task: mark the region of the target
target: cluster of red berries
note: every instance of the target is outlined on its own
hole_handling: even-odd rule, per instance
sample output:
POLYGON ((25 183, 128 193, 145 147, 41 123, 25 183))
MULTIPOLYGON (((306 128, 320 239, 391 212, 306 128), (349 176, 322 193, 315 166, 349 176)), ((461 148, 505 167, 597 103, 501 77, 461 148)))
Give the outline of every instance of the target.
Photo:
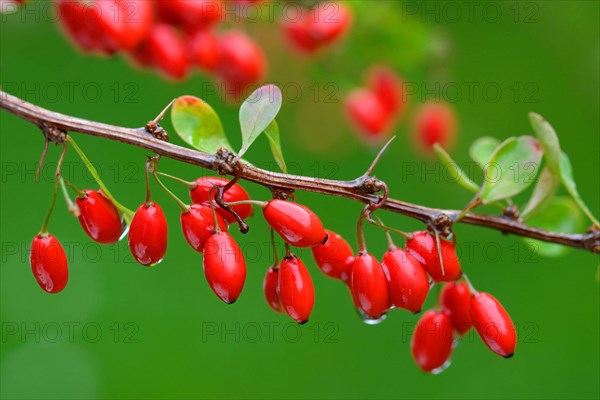
POLYGON ((139 66, 156 69, 169 78, 179 80, 186 78, 193 66, 207 73, 215 74, 226 84, 229 91, 239 93, 246 87, 263 79, 266 71, 266 59, 261 47, 242 31, 234 29, 217 34, 215 26, 224 19, 224 4, 219 0, 99 0, 84 2, 76 0, 57 0, 61 16, 60 20, 68 35, 82 51, 108 55, 124 52, 139 66))
POLYGON ((516 343, 516 332, 510 317, 500 303, 491 295, 470 290, 467 283, 456 281, 463 276, 454 243, 443 239, 439 240, 439 251, 434 236, 427 232, 415 232, 409 235, 405 249, 400 249, 391 244, 381 263, 364 249, 355 256, 349 244, 338 234, 328 231, 329 240, 325 243, 312 249, 316 264, 325 275, 345 282, 350 289, 354 304, 367 323, 379 323, 390 309, 399 308, 419 314, 433 283, 446 282, 439 299, 440 310, 430 310, 423 314, 417 325, 412 338, 411 349, 414 360, 423 371, 436 373, 444 369, 448 364, 453 349, 458 342, 458 338, 474 326, 484 342, 492 351, 506 358, 513 356, 516 343))
MULTIPOLYGON (((357 132, 368 141, 378 142, 388 137, 393 127, 404 114, 408 101, 408 97, 403 81, 396 72, 386 66, 376 66, 369 71, 366 87, 355 89, 348 94, 345 101, 345 108, 348 119, 355 127, 357 132)), ((456 116, 450 105, 442 102, 429 101, 421 105, 416 111, 413 122, 414 142, 416 148, 425 153, 432 153, 434 143, 438 143, 448 149, 454 142, 456 131, 456 116)))
MULTIPOLYGON (((203 254, 203 267, 206 280, 215 294, 227 304, 234 303, 241 294, 246 278, 246 264, 240 247, 227 231, 229 224, 250 217, 253 213, 252 204, 260 206, 267 224, 286 242, 286 255, 280 263, 276 254, 275 263, 266 270, 263 288, 268 305, 277 312, 287 314, 298 323, 307 323, 314 305, 315 291, 309 271, 301 260, 288 247, 311 248, 317 266, 327 276, 345 282, 349 288, 354 305, 367 323, 381 322, 390 309, 399 308, 416 313, 420 312, 433 283, 446 282, 439 300, 439 310, 427 310, 418 323, 412 339, 412 355, 421 369, 428 372, 438 372, 446 366, 459 337, 474 326, 487 346, 502 357, 511 357, 514 351, 516 338, 513 323, 501 304, 489 294, 477 292, 464 282, 458 282, 462 273, 454 242, 436 237, 425 231, 407 234, 406 250, 394 246, 388 234, 390 246, 380 262, 363 247, 356 256, 344 237, 324 228, 318 216, 306 207, 291 201, 276 199, 265 202, 253 201, 240 184, 216 177, 203 177, 189 183, 173 177, 188 186, 192 204, 186 205, 167 189, 153 172, 157 181, 179 204, 182 211, 180 220, 184 237, 193 249, 203 254)), ((135 212, 128 233, 130 250, 136 261, 146 267, 160 263, 167 251, 167 222, 161 207, 152 200, 148 189, 147 199, 135 212)), ((100 190, 79 190, 75 203, 79 212, 79 222, 88 236, 98 243, 109 244, 117 242, 123 235, 123 224, 118 209, 100 190)), ((31 249, 31 265, 33 273, 43 290, 56 294, 65 288, 68 278, 67 259, 59 241, 45 231, 34 238, 31 249)))

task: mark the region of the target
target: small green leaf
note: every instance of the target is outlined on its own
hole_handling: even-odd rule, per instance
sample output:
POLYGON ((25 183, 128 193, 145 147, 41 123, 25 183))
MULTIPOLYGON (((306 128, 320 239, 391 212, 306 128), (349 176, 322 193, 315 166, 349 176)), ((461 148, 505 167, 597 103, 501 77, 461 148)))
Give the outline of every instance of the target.
POLYGON ((560 175, 560 146, 558 137, 552 126, 539 114, 531 112, 529 115, 530 122, 536 134, 544 153, 544 157, 551 171, 555 173, 556 177, 560 175))
POLYGON ((539 166, 542 156, 542 151, 536 139, 530 136, 523 136, 507 138, 494 152, 484 172, 484 181, 480 192, 479 197, 484 203, 490 203, 513 196, 520 193, 528 187, 534 182, 538 172, 539 166))
POLYGON ((538 211, 543 208, 555 193, 560 183, 560 182, 547 165, 546 165, 542 171, 535 186, 532 194, 527 204, 523 209, 521 216, 526 220, 533 216, 538 211))
POLYGON ((451 176, 455 178, 457 183, 464 187, 466 189, 475 193, 476 193, 480 190, 479 186, 474 183, 443 148, 438 143, 434 144, 434 149, 436 153, 444 165, 448 170, 451 176))
POLYGON ((566 189, 577 204, 580 208, 586 215, 596 226, 600 226, 600 224, 591 212, 579 194, 576 185, 573 174, 572 167, 569 157, 563 152, 561 152, 560 157, 560 174, 561 180, 566 189))
POLYGON ((238 155, 241 157, 261 133, 265 131, 278 114, 282 104, 282 94, 280 89, 274 85, 265 85, 254 91, 244 102, 240 108, 239 117, 242 134, 242 147, 238 155))
POLYGON ((176 132, 186 143, 199 150, 208 153, 216 153, 219 148, 224 147, 231 150, 232 148, 225 135, 222 124, 218 116, 211 106, 203 100, 193 96, 180 96, 175 102, 172 107, 171 114, 172 123, 176 132))
POLYGON ((470 148, 469 153, 472 159, 478 163, 483 169, 489 161, 491 156, 496 149, 501 143, 501 142, 498 138, 485 136, 480 138, 479 138, 472 144, 470 148))
POLYGON ((287 173, 287 168, 282 152, 280 138, 279 128, 276 120, 273 120, 265 130, 265 134, 269 142, 270 147, 275 160, 283 173, 287 173))
MULTIPOLYGON (((545 208, 535 216, 528 221, 529 225, 554 232, 567 233, 575 233, 583 230, 583 220, 581 212, 576 204, 571 198, 565 197, 555 197, 550 200, 545 208)), ((569 248, 565 246, 529 239, 524 239, 528 242, 543 256, 552 257, 563 255, 568 252, 569 248)))

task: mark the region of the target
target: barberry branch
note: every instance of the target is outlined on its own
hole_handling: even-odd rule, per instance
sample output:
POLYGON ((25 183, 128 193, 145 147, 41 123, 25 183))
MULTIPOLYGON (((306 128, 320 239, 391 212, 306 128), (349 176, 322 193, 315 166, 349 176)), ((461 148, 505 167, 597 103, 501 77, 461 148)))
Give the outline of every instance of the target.
MULTIPOLYGON (((305 191, 346 198, 368 204, 377 204, 382 198, 376 193, 381 191, 385 183, 367 174, 356 179, 347 181, 324 179, 272 172, 246 164, 239 168, 234 155, 223 148, 215 154, 210 154, 172 144, 148 132, 147 127, 135 128, 120 127, 79 118, 47 110, 0 90, 0 107, 10 113, 20 117, 36 125, 44 132, 53 129, 59 132, 75 132, 103 138, 135 146, 155 153, 159 155, 214 171, 222 175, 230 175, 265 186, 274 192, 305 191)), ((600 253, 600 230, 594 227, 584 234, 572 234, 552 232, 529 226, 520 221, 509 216, 493 216, 469 213, 460 219, 460 223, 475 225, 497 230, 504 234, 509 234, 577 248, 585 249, 595 253, 600 253)), ((426 207, 389 198, 381 205, 382 209, 414 218, 421 221, 442 233, 449 230, 454 220, 461 214, 461 210, 448 210, 426 207)))

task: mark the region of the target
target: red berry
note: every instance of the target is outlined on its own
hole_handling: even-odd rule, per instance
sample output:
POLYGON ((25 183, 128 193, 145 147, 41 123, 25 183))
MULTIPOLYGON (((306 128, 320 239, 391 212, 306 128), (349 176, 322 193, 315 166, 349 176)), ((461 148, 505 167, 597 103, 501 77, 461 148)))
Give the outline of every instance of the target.
POLYGON ((391 125, 392 119, 391 115, 381 100, 373 91, 365 89, 357 89, 349 94, 345 102, 345 107, 348 118, 356 127, 359 132, 369 138, 380 138, 386 135, 391 125))
POLYGON ((88 7, 95 15, 96 20, 91 20, 87 23, 97 24, 102 38, 108 47, 114 50, 132 50, 146 38, 153 24, 153 7, 152 3, 146 0, 97 0, 88 7))
POLYGON ((443 310, 449 317, 453 327, 461 335, 463 335, 471 328, 472 324, 470 304, 471 300, 471 294, 469 291, 468 285, 464 282, 457 283, 449 282, 444 287, 440 295, 440 304, 443 310))
POLYGON ((218 67, 219 55, 218 42, 217 38, 211 30, 207 29, 199 29, 189 35, 187 42, 188 49, 190 56, 192 62, 205 71, 213 71, 218 67))
POLYGON ((223 301, 228 304, 234 303, 238 298, 242 291, 246 277, 246 263, 240 248, 232 237, 227 232, 218 232, 208 238, 205 244, 204 251, 203 267, 205 276, 209 285, 215 294, 223 301))
POLYGON ((395 249, 386 252, 383 258, 382 267, 384 271, 389 285, 390 301, 392 306, 406 309, 414 313, 420 312, 429 291, 429 279, 425 271, 419 262, 412 257, 408 252, 402 249, 395 249))
POLYGON ((327 234, 319 218, 310 210, 306 207, 298 204, 282 200, 271 200, 263 210, 263 215, 270 226, 288 243, 297 247, 311 247, 323 244, 327 241, 327 234))
POLYGON ((136 212, 131 223, 129 234, 129 246, 133 256, 138 263, 147 266, 151 266, 161 262, 166 253, 167 247, 167 224, 166 219, 162 210, 158 204, 153 203, 151 204, 142 204, 136 212))
POLYGON ((123 231, 123 225, 120 214, 117 209, 111 201, 99 191, 93 190, 84 190, 85 196, 76 198, 76 203, 81 213, 78 218, 81 225, 84 230, 90 238, 97 242, 105 244, 111 244, 118 241, 123 231))
POLYGON ((402 82, 398 76, 394 71, 387 67, 382 66, 374 68, 370 71, 369 82, 368 86, 379 99, 388 112, 395 114, 399 114, 403 111, 405 100, 403 97, 403 91, 402 82))
POLYGON ((448 364, 452 352, 453 340, 452 326, 449 317, 441 312, 433 310, 429 310, 419 319, 412 337, 411 346, 411 350, 413 358, 417 364, 423 371, 436 373, 441 371, 448 364))
POLYGON ((187 76, 189 64, 188 57, 188 51, 181 36, 172 26, 164 24, 157 24, 151 30, 147 38, 134 52, 133 57, 143 65, 150 62, 164 73, 168 77, 178 80, 183 79, 187 76))
MULTIPOLYGON (((190 246, 200 253, 202 253, 206 242, 215 232, 215 222, 210 207, 204 205, 192 204, 187 212, 183 212, 181 215, 181 222, 183 233, 190 246)), ((223 231, 227 231, 227 225, 223 218, 218 214, 216 214, 219 227, 223 231)))
POLYGON ((33 240, 31 245, 30 262, 33 274, 37 282, 42 289, 49 293, 57 293, 61 291, 66 287, 68 280, 68 262, 63 248, 58 240, 51 234, 42 235, 38 234, 33 240))
POLYGON ((221 0, 157 0, 157 7, 159 16, 162 20, 171 24, 177 24, 182 25, 188 29, 194 29, 214 24, 222 19, 223 7, 221 0))
POLYGON ((509 358, 513 356, 516 344, 516 331, 513 323, 510 317, 502 305, 492 295, 485 293, 479 293, 472 296, 470 304, 472 321, 479 335, 487 346, 494 352, 502 357, 509 358))
POLYGON ((263 289, 265 298, 269 306, 275 311, 279 313, 283 313, 284 312, 283 308, 281 304, 279 290, 279 269, 275 269, 272 265, 267 271, 263 283, 263 289))
POLYGON ((360 252, 355 258, 352 265, 351 282, 352 295, 356 305, 370 318, 375 319, 380 318, 390 307, 389 289, 385 274, 379 262, 371 254, 360 252))
POLYGON ((423 231, 421 232, 415 232, 413 238, 407 241, 407 249, 418 261, 422 263, 425 269, 436 282, 457 280, 462 274, 454 243, 440 238, 440 246, 444 270, 442 273, 442 266, 438 254, 435 238, 427 232, 423 231))
POLYGON ((81 50, 86 52, 97 51, 104 54, 111 54, 117 50, 107 46, 103 38, 98 21, 98 18, 93 8, 78 0, 58 0, 58 4, 60 15, 60 22, 67 34, 81 50))
POLYGON ((428 102, 423 105, 418 111, 415 122, 415 137, 418 147, 427 152, 432 152, 434 143, 438 143, 443 147, 447 149, 451 147, 454 141, 456 132, 456 118, 454 112, 450 106, 444 103, 428 102))
POLYGON ((282 307, 290 317, 300 324, 305 324, 308 320, 314 304, 314 289, 312 280, 310 274, 301 260, 295 256, 288 256, 281 262, 279 270, 279 293, 282 307))
POLYGON ((339 39, 351 24, 352 16, 350 10, 343 4, 336 2, 327 2, 321 4, 312 10, 302 10, 302 14, 297 18, 283 21, 281 25, 284 34, 293 46, 302 52, 311 54, 339 39))
POLYGON ((242 31, 233 30, 226 33, 219 38, 219 59, 218 72, 230 90, 231 90, 237 95, 241 94, 246 87, 263 79, 266 69, 266 60, 262 49, 248 36, 242 31))
POLYGON ((326 275, 332 278, 347 281, 351 273, 351 269, 354 258, 352 249, 346 240, 338 234, 329 230, 326 230, 328 237, 327 241, 323 244, 311 248, 316 263, 320 270, 326 275))
MULTIPOLYGON (((190 196, 192 201, 197 204, 209 204, 209 193, 213 185, 224 186, 230 181, 226 179, 215 177, 200 177, 195 182, 195 187, 190 190, 190 196)), ((250 198, 248 194, 242 186, 238 184, 234 184, 233 186, 223 193, 223 200, 226 202, 233 202, 249 200, 250 198)), ((235 205, 231 207, 243 220, 249 217, 254 213, 251 205, 247 204, 241 205, 235 205)), ((236 223, 235 217, 228 212, 217 205, 216 211, 229 223, 236 223)), ((213 199, 217 191, 213 191, 211 197, 213 199)))

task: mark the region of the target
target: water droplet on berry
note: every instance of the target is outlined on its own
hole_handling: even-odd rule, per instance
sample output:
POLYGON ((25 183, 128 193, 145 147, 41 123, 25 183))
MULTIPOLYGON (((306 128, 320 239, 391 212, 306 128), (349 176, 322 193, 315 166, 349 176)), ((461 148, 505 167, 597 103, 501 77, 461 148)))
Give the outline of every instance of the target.
POLYGON ((365 324, 370 325, 377 325, 384 321, 387 317, 387 314, 383 314, 378 318, 373 318, 369 317, 366 313, 359 308, 356 308, 357 312, 365 324))

